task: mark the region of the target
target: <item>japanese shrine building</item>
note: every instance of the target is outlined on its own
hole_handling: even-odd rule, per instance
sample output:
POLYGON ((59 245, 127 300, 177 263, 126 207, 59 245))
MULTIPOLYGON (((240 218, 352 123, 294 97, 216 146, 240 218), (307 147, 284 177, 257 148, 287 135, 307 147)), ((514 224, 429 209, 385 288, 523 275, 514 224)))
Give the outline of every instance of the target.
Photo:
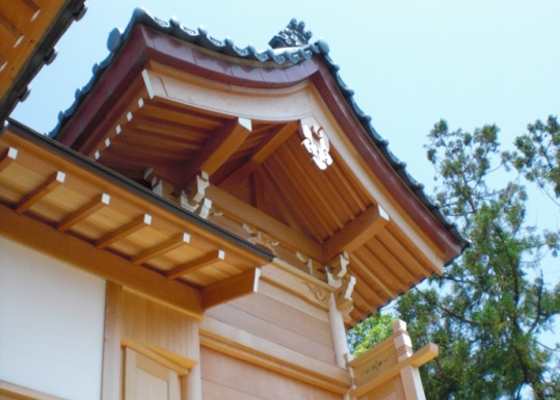
POLYGON ((293 20, 269 42, 270 48, 263 52, 212 38, 205 30, 190 30, 175 20, 162 21, 137 8, 126 30, 111 32, 108 42, 110 56, 96 67, 91 81, 77 93, 75 104, 60 116, 59 124, 48 137, 7 117, 40 67, 52 59, 54 44, 72 21, 84 13, 83 1, 16 0, 0 4, 0 122, 6 121, 0 136, 0 399, 134 400, 139 399, 227 400, 334 399, 424 399, 418 368, 438 354, 432 343, 414 353, 404 322, 397 322, 391 337, 355 360, 348 353, 345 331, 435 272, 439 274, 463 249, 466 243, 388 149, 343 82, 324 41, 313 42, 304 24, 293 20))

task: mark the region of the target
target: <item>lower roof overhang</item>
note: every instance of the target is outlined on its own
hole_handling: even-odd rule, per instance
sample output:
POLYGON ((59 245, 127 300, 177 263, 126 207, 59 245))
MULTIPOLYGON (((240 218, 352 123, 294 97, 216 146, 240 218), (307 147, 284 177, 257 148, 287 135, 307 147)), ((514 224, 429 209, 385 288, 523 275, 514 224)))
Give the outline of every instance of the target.
POLYGON ((259 268, 274 259, 271 253, 236 236, 183 209, 143 187, 83 156, 53 140, 34 131, 10 119, 0 136, 0 232, 29 246, 164 302, 196 318, 201 318, 204 309, 252 292, 259 277, 259 268), (223 291, 228 283, 243 289, 223 291))

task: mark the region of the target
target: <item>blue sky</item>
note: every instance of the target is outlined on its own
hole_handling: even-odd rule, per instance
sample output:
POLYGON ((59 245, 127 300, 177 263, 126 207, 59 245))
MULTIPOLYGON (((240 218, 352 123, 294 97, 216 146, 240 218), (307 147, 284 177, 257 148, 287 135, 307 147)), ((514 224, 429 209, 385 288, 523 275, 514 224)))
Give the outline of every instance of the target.
MULTIPOLYGON (((88 12, 80 22, 74 23, 58 45, 59 55, 52 65, 43 69, 32 83, 32 91, 27 101, 19 105, 12 116, 40 132, 49 132, 56 125, 58 113, 72 105, 75 91, 90 80, 92 66, 107 56, 106 40, 113 27, 125 28, 135 7, 142 6, 163 20, 175 16, 186 26, 192 28, 204 25, 212 36, 221 40, 229 36, 241 47, 252 44, 258 49, 266 49, 268 40, 294 17, 304 20, 316 39, 323 37, 330 45, 332 58, 341 66, 340 73, 348 85, 355 90, 357 102, 363 110, 372 116, 372 122, 377 131, 389 140, 391 151, 407 163, 411 175, 427 185, 427 192, 431 193, 433 171, 425 157, 426 136, 435 122, 444 117, 452 129, 471 130, 484 124, 495 123, 501 128, 501 142, 509 145, 515 136, 523 133, 526 125, 536 119, 559 114, 560 106, 560 0, 536 0, 531 2, 518 0, 474 0, 470 1, 436 0, 417 1, 385 0, 330 2, 284 0, 279 2, 249 0, 229 1, 96 0, 90 2, 88 12)), ((558 229, 557 207, 531 193, 540 202, 531 214, 532 222, 558 229)), ((554 283, 560 278, 560 269, 556 260, 548 269, 547 276, 554 283)))

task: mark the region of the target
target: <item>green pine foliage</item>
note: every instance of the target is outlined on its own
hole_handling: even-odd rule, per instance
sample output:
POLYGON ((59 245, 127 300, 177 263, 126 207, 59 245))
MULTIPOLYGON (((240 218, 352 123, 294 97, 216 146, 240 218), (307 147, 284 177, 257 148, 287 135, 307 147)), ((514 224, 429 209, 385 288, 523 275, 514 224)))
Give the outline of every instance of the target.
MULTIPOLYGON (((398 317, 406 321, 416 349, 432 341, 440 346, 440 356, 421 369, 426 396, 429 400, 457 399, 560 399, 560 380, 559 345, 553 348, 540 344, 539 338, 543 332, 552 332, 553 317, 560 315, 560 282, 545 282, 541 266, 546 255, 557 255, 559 234, 540 230, 527 222, 528 195, 520 182, 522 176, 548 190, 553 199, 560 197, 560 132, 556 118, 550 117, 546 124, 539 121, 528 127, 528 132, 516 140, 517 152, 501 154, 497 126, 485 126, 472 132, 450 131, 445 121, 438 122, 430 134, 427 149, 428 158, 435 168, 439 187, 435 196, 444 213, 470 242, 470 247, 457 259, 446 268, 444 276, 434 276, 420 289, 416 288, 400 298, 397 305, 398 317)), ((390 316, 375 317, 349 334, 350 347, 356 354, 385 336, 390 316)), ((558 215, 559 208, 553 206, 550 211, 558 215)))
POLYGON ((388 338, 392 333, 391 325, 396 321, 396 318, 390 314, 380 315, 382 314, 373 314, 359 323, 347 333, 347 337, 350 351, 356 358, 377 344, 388 338))

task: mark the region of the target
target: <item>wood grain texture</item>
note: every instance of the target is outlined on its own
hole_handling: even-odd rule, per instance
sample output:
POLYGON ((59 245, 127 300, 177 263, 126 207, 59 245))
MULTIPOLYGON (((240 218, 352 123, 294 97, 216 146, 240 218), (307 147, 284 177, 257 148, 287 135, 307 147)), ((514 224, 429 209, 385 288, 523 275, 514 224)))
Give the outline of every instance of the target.
POLYGON ((303 399, 308 400, 340 400, 342 396, 321 389, 251 364, 219 353, 209 349, 203 348, 201 353, 202 361, 202 374, 204 380, 231 390, 239 392, 254 397, 266 400, 303 399))

